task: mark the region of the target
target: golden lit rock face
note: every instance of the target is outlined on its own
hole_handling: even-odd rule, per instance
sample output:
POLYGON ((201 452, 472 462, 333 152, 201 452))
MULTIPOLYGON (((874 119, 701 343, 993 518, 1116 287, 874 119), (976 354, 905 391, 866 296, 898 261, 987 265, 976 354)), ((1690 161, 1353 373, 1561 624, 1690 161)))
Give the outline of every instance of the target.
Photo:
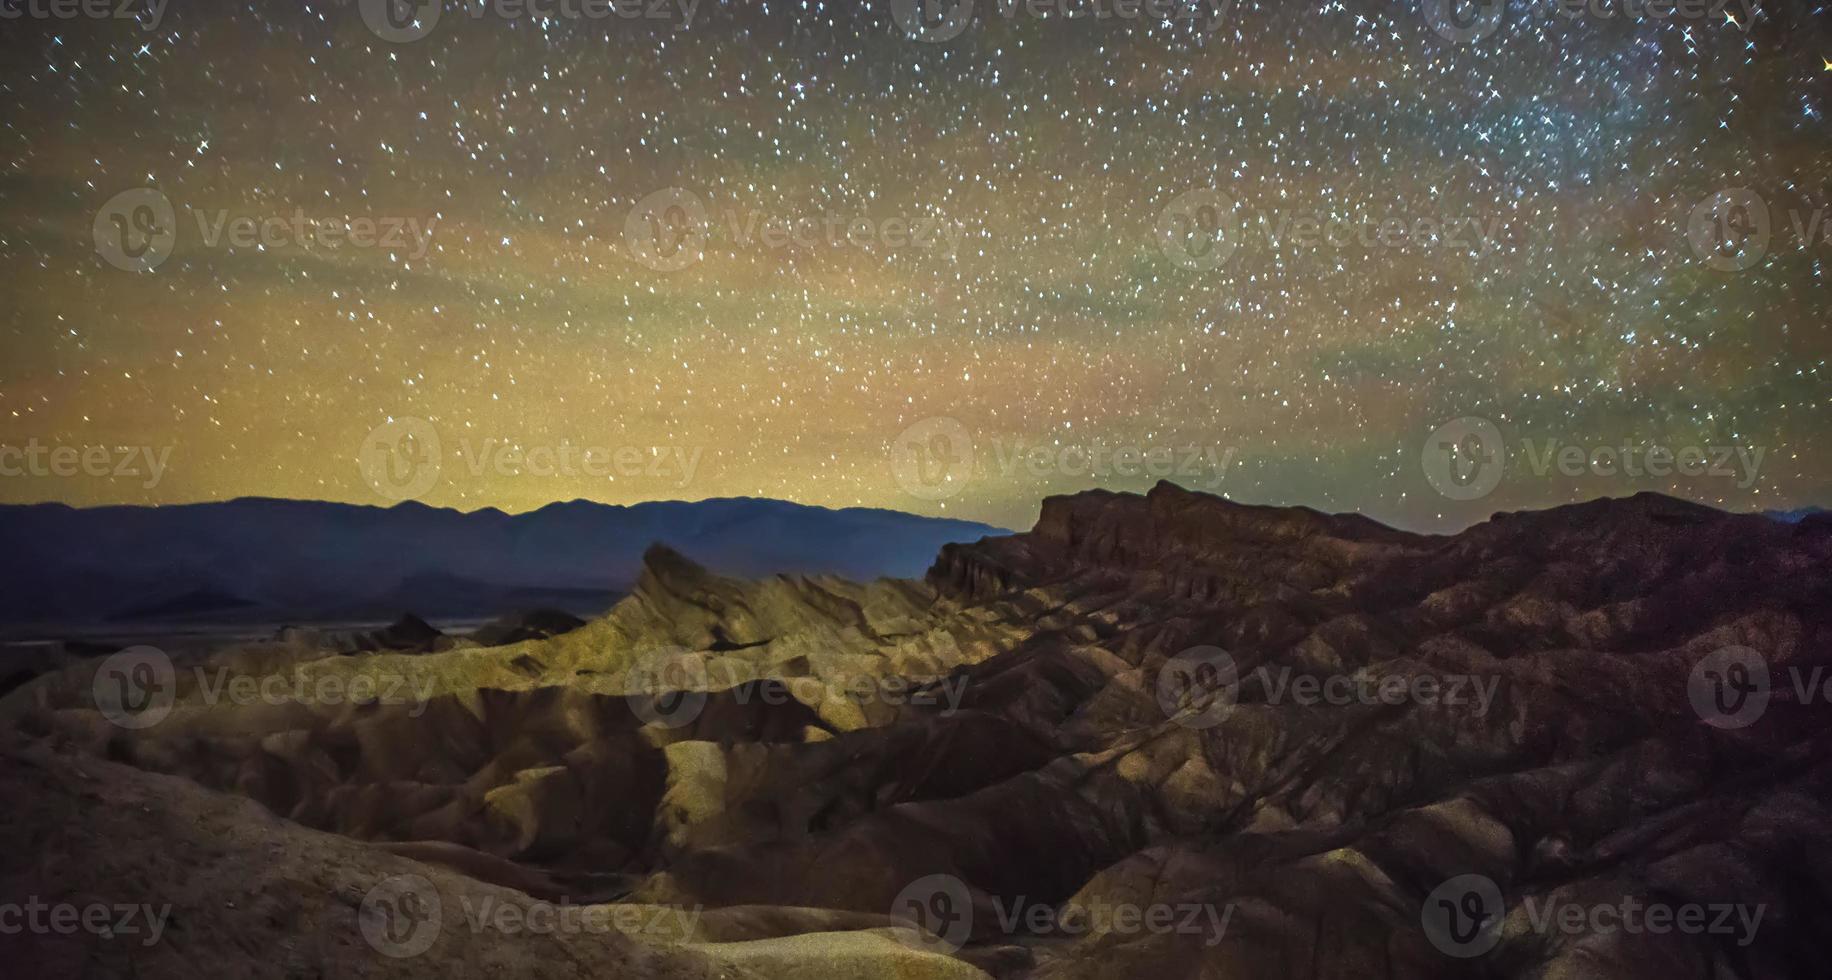
POLYGON ((657 548, 637 589, 601 619, 547 639, 416 653, 370 653, 229 651, 210 663, 343 684, 405 675, 416 697, 397 703, 230 703, 188 686, 156 725, 125 729, 82 665, 26 683, 3 701, 10 722, 78 766, 103 756, 258 800, 274 813, 483 881, 620 908, 705 909, 728 917, 648 939, 767 971, 787 963, 1065 977, 1123 975, 1143 964, 1165 978, 1277 974, 1303 949, 1295 977, 1332 977, 1343 967, 1407 977, 1468 977, 1471 957, 1495 976, 1559 975, 1606 961, 1612 976, 1659 978, 1726 945, 1743 951, 1737 978, 1792 977, 1819 940, 1797 896, 1822 885, 1813 865, 1772 859, 1825 839, 1832 788, 1820 691, 1822 637, 1832 634, 1832 521, 1789 524, 1651 495, 1499 517, 1455 536, 1412 535, 1349 516, 1243 505, 1163 484, 1146 496, 1094 493, 1045 500, 1036 530, 943 549, 925 580, 855 584, 827 577, 724 578, 657 548), (1741 909, 1740 934, 1545 926, 1544 909, 1627 904, 1741 909), (944 904, 960 928, 948 957, 902 960, 923 942, 888 919, 923 881, 954 882, 944 904), (1482 898, 1474 880, 1504 903, 1486 951, 1429 925, 1431 910, 1482 898), (1183 927, 1141 932, 1112 916, 1126 907, 1168 910, 1183 927))

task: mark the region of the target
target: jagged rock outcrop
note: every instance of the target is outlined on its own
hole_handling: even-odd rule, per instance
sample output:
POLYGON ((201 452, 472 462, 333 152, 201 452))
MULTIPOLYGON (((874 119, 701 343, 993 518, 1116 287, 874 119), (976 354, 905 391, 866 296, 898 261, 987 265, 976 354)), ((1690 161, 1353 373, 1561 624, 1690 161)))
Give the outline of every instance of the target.
MULTIPOLYGON (((424 696, 406 705, 221 704, 183 681, 169 719, 139 731, 98 722, 81 668, 28 683, 3 702, 30 732, 66 750, 98 753, 251 796, 296 822, 419 852, 500 881, 507 860, 537 876, 523 884, 592 900, 914 918, 965 967, 1003 976, 1577 977, 1754 978, 1817 976, 1816 938, 1828 915, 1832 712, 1832 521, 1779 522, 1647 495, 1497 517, 1456 536, 1411 535, 1353 516, 1242 505, 1163 484, 1145 496, 1097 492, 1047 500, 1034 531, 943 548, 924 582, 790 577, 748 583, 712 575, 664 548, 650 551, 639 587, 604 618, 564 634, 495 648, 284 662, 306 682, 398 679, 424 696), (1629 928, 1596 908, 1731 911, 1723 929, 1629 928), (1432 922, 1471 901, 1485 905, 1479 952, 1432 922)), ((244 650, 217 663, 258 662, 244 650)))

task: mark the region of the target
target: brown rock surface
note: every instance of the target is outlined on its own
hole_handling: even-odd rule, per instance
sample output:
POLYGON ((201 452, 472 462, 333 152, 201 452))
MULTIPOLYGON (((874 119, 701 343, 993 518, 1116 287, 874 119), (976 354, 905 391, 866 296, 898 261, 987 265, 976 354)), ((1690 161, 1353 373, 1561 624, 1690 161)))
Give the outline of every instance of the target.
POLYGON ((533 894, 706 907, 706 921, 778 944, 723 955, 735 967, 773 970, 824 947, 832 971, 963 969, 1035 977, 1553 977, 1754 978, 1819 976, 1817 947, 1832 896, 1832 757, 1824 752, 1832 713, 1832 520, 1785 524, 1648 495, 1496 517, 1457 536, 1409 535, 1358 517, 1241 505, 1163 485, 1144 496, 1097 492, 1047 500, 1033 532, 944 548, 925 582, 718 578, 661 549, 638 588, 603 619, 562 635, 491 649, 326 658, 283 666, 308 679, 393 679, 426 698, 393 705, 216 704, 184 682, 172 717, 146 730, 124 731, 96 719, 81 667, 29 683, 3 701, 25 731, 62 751, 106 756, 249 796, 299 824, 381 843, 420 861, 533 894), (1728 647, 1749 647, 1770 671, 1767 710, 1740 727, 1714 727, 1694 704, 1701 661, 1728 647), (1491 950, 1460 958, 1426 928, 1439 884, 1473 874, 1491 881, 1499 901, 1491 950), (960 884, 923 924, 963 923, 958 955, 907 960, 916 934, 891 928, 915 884, 940 874, 960 884), (1625 928, 1586 913, 1622 905, 1722 909, 1758 919, 1720 929, 1625 928), (1189 650, 1225 650, 1233 668, 1193 691, 1178 682, 1189 650), (1114 917, 1125 909, 1161 916, 1148 924, 1114 917))

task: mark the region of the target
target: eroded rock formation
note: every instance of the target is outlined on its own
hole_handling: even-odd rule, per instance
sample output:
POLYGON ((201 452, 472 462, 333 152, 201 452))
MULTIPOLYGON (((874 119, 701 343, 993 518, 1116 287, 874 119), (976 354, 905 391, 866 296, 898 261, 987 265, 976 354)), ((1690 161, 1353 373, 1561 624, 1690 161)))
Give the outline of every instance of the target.
POLYGON ((140 730, 109 724, 90 701, 93 676, 77 668, 24 685, 4 702, 23 730, 62 753, 98 755, 249 797, 303 827, 338 833, 527 893, 770 915, 778 938, 876 928, 916 892, 933 915, 912 914, 962 969, 1034 977, 1786 977, 1819 975, 1817 947, 1832 890, 1827 680, 1832 677, 1832 519, 1774 522, 1649 495, 1497 517, 1454 537, 1410 535, 1358 517, 1247 506, 1162 485, 1146 496, 1098 492, 1048 500, 1032 532, 944 548, 925 581, 718 578, 667 550, 651 550, 639 587, 604 618, 567 633, 498 647, 271 662, 247 649, 179 668, 170 715, 140 730), (383 704, 210 696, 211 671, 248 672, 250 663, 315 687, 396 686, 383 704), (1477 879, 1495 890, 1475 939, 1432 912, 1465 909, 1477 879), (1652 929, 1648 908, 1683 917, 1696 905, 1714 927, 1652 929))

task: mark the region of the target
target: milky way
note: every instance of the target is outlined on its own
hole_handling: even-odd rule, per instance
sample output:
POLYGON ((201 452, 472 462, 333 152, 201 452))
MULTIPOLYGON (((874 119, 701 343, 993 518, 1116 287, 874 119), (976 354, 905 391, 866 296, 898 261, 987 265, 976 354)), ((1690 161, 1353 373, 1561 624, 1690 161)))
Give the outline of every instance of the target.
POLYGON ((979 3, 971 12, 853 4, 457 2, 416 22, 365 3, 171 3, 133 19, 58 16, 52 0, 2 22, 0 224, 7 297, 0 337, 1 500, 156 503, 261 495, 523 510, 575 496, 613 502, 758 494, 832 506, 881 506, 1028 527, 1040 496, 1097 486, 1138 491, 1162 478, 1247 501, 1356 511, 1409 527, 1456 528, 1498 511, 1651 490, 1739 509, 1799 507, 1832 499, 1826 338, 1832 11, 1811 5, 1516 2, 1493 12, 1438 3, 979 3), (130 446, 165 454, 163 468, 118 472, 130 446))

